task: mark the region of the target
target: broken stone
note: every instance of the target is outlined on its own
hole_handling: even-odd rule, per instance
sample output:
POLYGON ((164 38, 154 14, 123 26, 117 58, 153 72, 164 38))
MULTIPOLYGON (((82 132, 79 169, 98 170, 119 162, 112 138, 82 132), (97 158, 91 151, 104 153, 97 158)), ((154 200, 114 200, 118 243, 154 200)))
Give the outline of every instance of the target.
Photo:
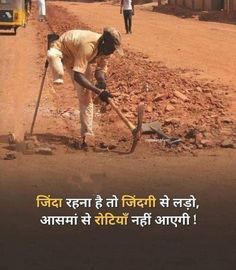
POLYGON ((34 143, 29 141, 30 142, 26 142, 26 149, 29 150, 34 150, 35 148, 35 144, 34 143))
POLYGON ((119 139, 119 142, 127 142, 129 140, 125 137, 123 137, 119 139))
POLYGON ((183 144, 182 147, 183 150, 187 151, 191 151, 191 147, 188 146, 183 144))
POLYGON ((69 147, 77 150, 81 150, 82 141, 81 143, 79 140, 75 139, 69 139, 68 143, 67 144, 69 147))
POLYGON ((176 90, 175 92, 174 90, 174 97, 175 95, 178 99, 179 98, 184 101, 188 101, 189 99, 189 98, 180 92, 176 90))
POLYGON ((168 104, 165 109, 165 110, 169 112, 170 111, 176 110, 175 109, 175 107, 173 105, 169 104, 168 104))
POLYGON ((121 112, 122 111, 124 113, 125 113, 130 111, 126 108, 122 108, 121 112))
POLYGON ((36 136, 34 135, 26 134, 25 133, 24 140, 27 140, 28 142, 28 140, 36 142, 38 141, 36 136))
POLYGON ((202 88, 198 86, 197 88, 196 86, 196 90, 199 92, 202 92, 202 88))
POLYGON ((186 139, 196 139, 197 131, 194 129, 190 129, 185 136, 186 139))
POLYGON ((213 145, 212 144, 212 141, 204 139, 203 138, 200 142, 204 147, 209 146, 213 145))
POLYGON ((78 110, 74 110, 73 114, 75 115, 73 116, 79 117, 80 115, 80 111, 78 110))
POLYGON ((165 83, 159 83, 159 86, 163 88, 165 88, 166 87, 165 83))
POLYGON ((110 150, 107 148, 94 147, 93 150, 94 152, 99 153, 103 152, 107 152, 110 150))
POLYGON ((197 148, 199 149, 203 149, 203 145, 201 144, 197 144, 197 148))
POLYGON ((221 142, 221 147, 224 148, 235 148, 235 146, 232 140, 227 139, 221 142))
POLYGON ((153 107, 151 105, 147 105, 149 106, 146 106, 145 111, 151 113, 153 111, 153 107))
POLYGON ((99 145, 99 147, 95 147, 94 149, 96 150, 100 150, 99 149, 104 151, 105 149, 105 151, 114 150, 117 146, 110 144, 112 145, 108 145, 103 142, 102 141, 99 145))
POLYGON ((175 104, 179 103, 178 102, 177 99, 174 98, 170 100, 170 103, 175 104))
POLYGON ((203 137, 202 133, 197 133, 195 136, 195 143, 197 144, 201 143, 202 145, 201 141, 203 138, 203 137))
POLYGON ((16 159, 16 154, 11 152, 9 152, 5 154, 4 159, 5 160, 12 160, 16 159))
POLYGON ((201 90, 205 93, 211 93, 211 90, 207 88, 205 88, 201 90))
POLYGON ((203 132, 203 136, 206 138, 212 138, 213 136, 211 133, 207 132, 203 132))
POLYGON ((224 123, 229 124, 233 122, 234 121, 230 118, 225 117, 221 119, 221 122, 224 123))
POLYGON ((164 94, 158 94, 154 97, 153 101, 155 102, 163 99, 166 95, 164 94))
POLYGON ((51 148, 45 148, 47 147, 43 148, 38 148, 36 151, 37 154, 48 155, 52 155, 53 153, 51 148))
POLYGON ((62 113, 61 116, 65 118, 71 118, 71 113, 69 112, 64 112, 66 113, 62 113))
POLYGON ((180 123, 180 119, 176 118, 169 118, 165 119, 164 123, 167 124, 179 124, 180 123))
POLYGON ((230 136, 232 134, 232 130, 228 128, 222 128, 220 131, 221 134, 226 136, 230 136))

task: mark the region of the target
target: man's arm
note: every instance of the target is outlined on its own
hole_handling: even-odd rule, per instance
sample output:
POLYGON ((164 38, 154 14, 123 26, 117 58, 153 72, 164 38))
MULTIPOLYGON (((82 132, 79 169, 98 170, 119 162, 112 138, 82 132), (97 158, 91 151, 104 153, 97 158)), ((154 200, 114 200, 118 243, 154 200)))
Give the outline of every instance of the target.
POLYGON ((134 15, 134 1, 132 0, 132 15, 134 15))
POLYGON ((96 87, 100 88, 98 89, 102 89, 105 90, 106 89, 106 85, 105 72, 103 70, 99 69, 95 70, 95 77, 97 81, 96 87))
POLYGON ((98 95, 103 91, 93 85, 85 76, 85 75, 79 72, 74 71, 74 80, 83 87, 87 89, 92 91, 98 95))
POLYGON ((100 89, 93 85, 90 81, 86 79, 85 75, 79 72, 74 71, 74 80, 78 83, 83 87, 96 93, 103 102, 109 103, 109 98, 111 98, 113 97, 108 91, 100 89))

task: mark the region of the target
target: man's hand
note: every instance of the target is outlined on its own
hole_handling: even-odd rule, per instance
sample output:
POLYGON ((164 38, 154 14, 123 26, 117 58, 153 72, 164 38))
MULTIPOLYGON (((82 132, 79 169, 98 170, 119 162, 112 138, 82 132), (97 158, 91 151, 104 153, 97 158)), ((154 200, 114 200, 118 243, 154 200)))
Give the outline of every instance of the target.
POLYGON ((95 86, 100 89, 105 90, 106 88, 106 82, 104 81, 98 81, 96 85, 95 86))
POLYGON ((107 103, 108 105, 109 103, 108 99, 110 98, 114 98, 113 97, 108 91, 104 90, 99 94, 99 96, 100 100, 107 103))

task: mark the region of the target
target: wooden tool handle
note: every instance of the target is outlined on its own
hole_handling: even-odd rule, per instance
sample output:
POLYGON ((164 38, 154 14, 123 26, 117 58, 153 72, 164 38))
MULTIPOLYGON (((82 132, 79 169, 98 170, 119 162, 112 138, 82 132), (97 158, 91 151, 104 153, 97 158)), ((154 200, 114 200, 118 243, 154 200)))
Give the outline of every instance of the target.
POLYGON ((113 102, 112 99, 108 98, 110 99, 108 99, 109 103, 113 109, 114 109, 121 119, 130 130, 132 131, 136 128, 135 127, 122 113, 113 102))

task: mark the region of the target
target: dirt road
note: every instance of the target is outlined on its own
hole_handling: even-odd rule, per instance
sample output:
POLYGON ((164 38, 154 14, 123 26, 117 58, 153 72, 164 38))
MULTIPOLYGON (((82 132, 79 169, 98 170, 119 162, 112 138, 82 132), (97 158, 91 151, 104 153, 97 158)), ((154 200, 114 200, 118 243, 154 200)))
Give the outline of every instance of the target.
MULTIPOLYGON (((89 5, 82 3, 60 3, 60 5, 79 17, 82 21, 97 31, 101 31, 104 25, 112 25, 117 27, 123 34, 125 47, 144 53, 150 56, 153 60, 162 62, 169 67, 176 68, 196 69, 204 77, 222 80, 226 83, 236 84, 235 76, 236 72, 235 61, 236 63, 236 47, 235 43, 236 35, 236 30, 234 25, 209 22, 202 22, 192 19, 183 19, 172 16, 144 10, 144 6, 137 6, 133 20, 133 35, 125 35, 123 19, 119 12, 119 6, 102 3, 92 3, 89 5)), ((56 6, 60 2, 55 2, 56 6)))
MULTIPOLYGON (((47 79, 38 119, 35 131, 40 139, 56 149, 53 156, 27 155, 16 153, 16 160, 0 160, 0 171, 1 247, 1 269, 74 269, 78 267, 82 269, 113 269, 213 269, 231 269, 235 259, 235 198, 236 168, 235 149, 222 149, 217 148, 196 151, 192 144, 186 145, 192 150, 183 152, 182 147, 167 151, 161 151, 161 146, 146 145, 143 141, 133 156, 107 153, 82 152, 69 148, 59 136, 70 137, 79 135, 77 98, 67 76, 65 86, 56 88, 52 86, 49 72, 47 79), (44 214, 61 215, 68 214, 64 209, 47 210, 35 208, 35 198, 40 193, 64 198, 94 197, 98 194, 105 196, 128 194, 142 196, 154 194, 159 198, 165 194, 176 197, 183 197, 192 194, 197 198, 200 207, 197 213, 197 224, 178 228, 155 226, 140 228, 133 225, 121 228, 113 227, 106 228, 90 227, 47 227, 40 225, 39 219, 44 214)), ((221 124, 216 119, 215 114, 228 118, 234 115, 234 105, 229 99, 235 96, 235 88, 226 84, 229 79, 234 86, 235 80, 231 72, 235 71, 233 49, 235 45, 231 41, 235 36, 234 27, 229 25, 206 23, 179 19, 168 16, 137 10, 135 15, 134 32, 130 37, 122 34, 127 59, 113 58, 113 64, 118 74, 110 73, 111 79, 109 86, 114 91, 120 83, 122 99, 132 112, 129 119, 135 119, 135 108, 131 108, 128 97, 136 104, 143 93, 143 87, 138 88, 139 93, 133 93, 142 80, 146 82, 141 71, 148 67, 150 75, 148 82, 153 89, 158 85, 157 89, 169 95, 166 99, 174 99, 168 91, 171 84, 174 89, 186 90, 185 95, 194 98, 194 104, 177 103, 175 112, 160 112, 162 107, 167 105, 156 103, 152 110, 146 112, 146 119, 173 117, 181 115, 183 120, 180 126, 164 127, 171 132, 175 130, 182 131, 181 126, 188 128, 193 124, 189 122, 191 118, 207 121, 214 140, 218 140, 228 136, 233 140, 233 123, 221 124), (155 43, 150 43, 149 36, 150 32, 155 34, 155 43), (193 90, 197 88, 208 90, 200 92, 201 98, 193 90), (216 133, 219 126, 229 134, 216 133), (211 78, 213 82, 201 81, 202 77, 211 78), (168 69, 177 66, 181 71, 168 69), (222 78, 223 85, 218 83, 218 77, 222 78), (123 80, 124 71, 128 77, 123 80), (218 94, 212 96, 214 89, 218 94), (223 53, 216 57, 218 51, 223 53)), ((9 131, 13 131, 20 136, 29 129, 45 61, 46 43, 46 36, 50 31, 47 24, 37 22, 37 11, 35 7, 26 29, 19 29, 17 36, 0 35, 1 64, 0 69, 0 154, 2 158, 7 151, 6 136, 9 131)), ((60 34, 71 26, 85 26, 95 30, 101 30, 103 25, 114 24, 122 31, 123 23, 118 12, 118 7, 102 3, 96 4, 78 3, 50 2, 48 7, 49 21, 60 34)), ((111 111, 104 116, 96 108, 95 117, 95 128, 98 140, 118 145, 122 151, 128 147, 128 133, 125 128, 111 111)), ((146 101, 150 106, 155 90, 145 95, 146 101)), ((176 214, 175 208, 163 213, 176 214)), ((155 209, 153 214, 158 216, 160 209, 155 209)), ((124 211, 118 207, 117 211, 124 211)), ((84 209, 77 212, 82 213, 84 209)))

